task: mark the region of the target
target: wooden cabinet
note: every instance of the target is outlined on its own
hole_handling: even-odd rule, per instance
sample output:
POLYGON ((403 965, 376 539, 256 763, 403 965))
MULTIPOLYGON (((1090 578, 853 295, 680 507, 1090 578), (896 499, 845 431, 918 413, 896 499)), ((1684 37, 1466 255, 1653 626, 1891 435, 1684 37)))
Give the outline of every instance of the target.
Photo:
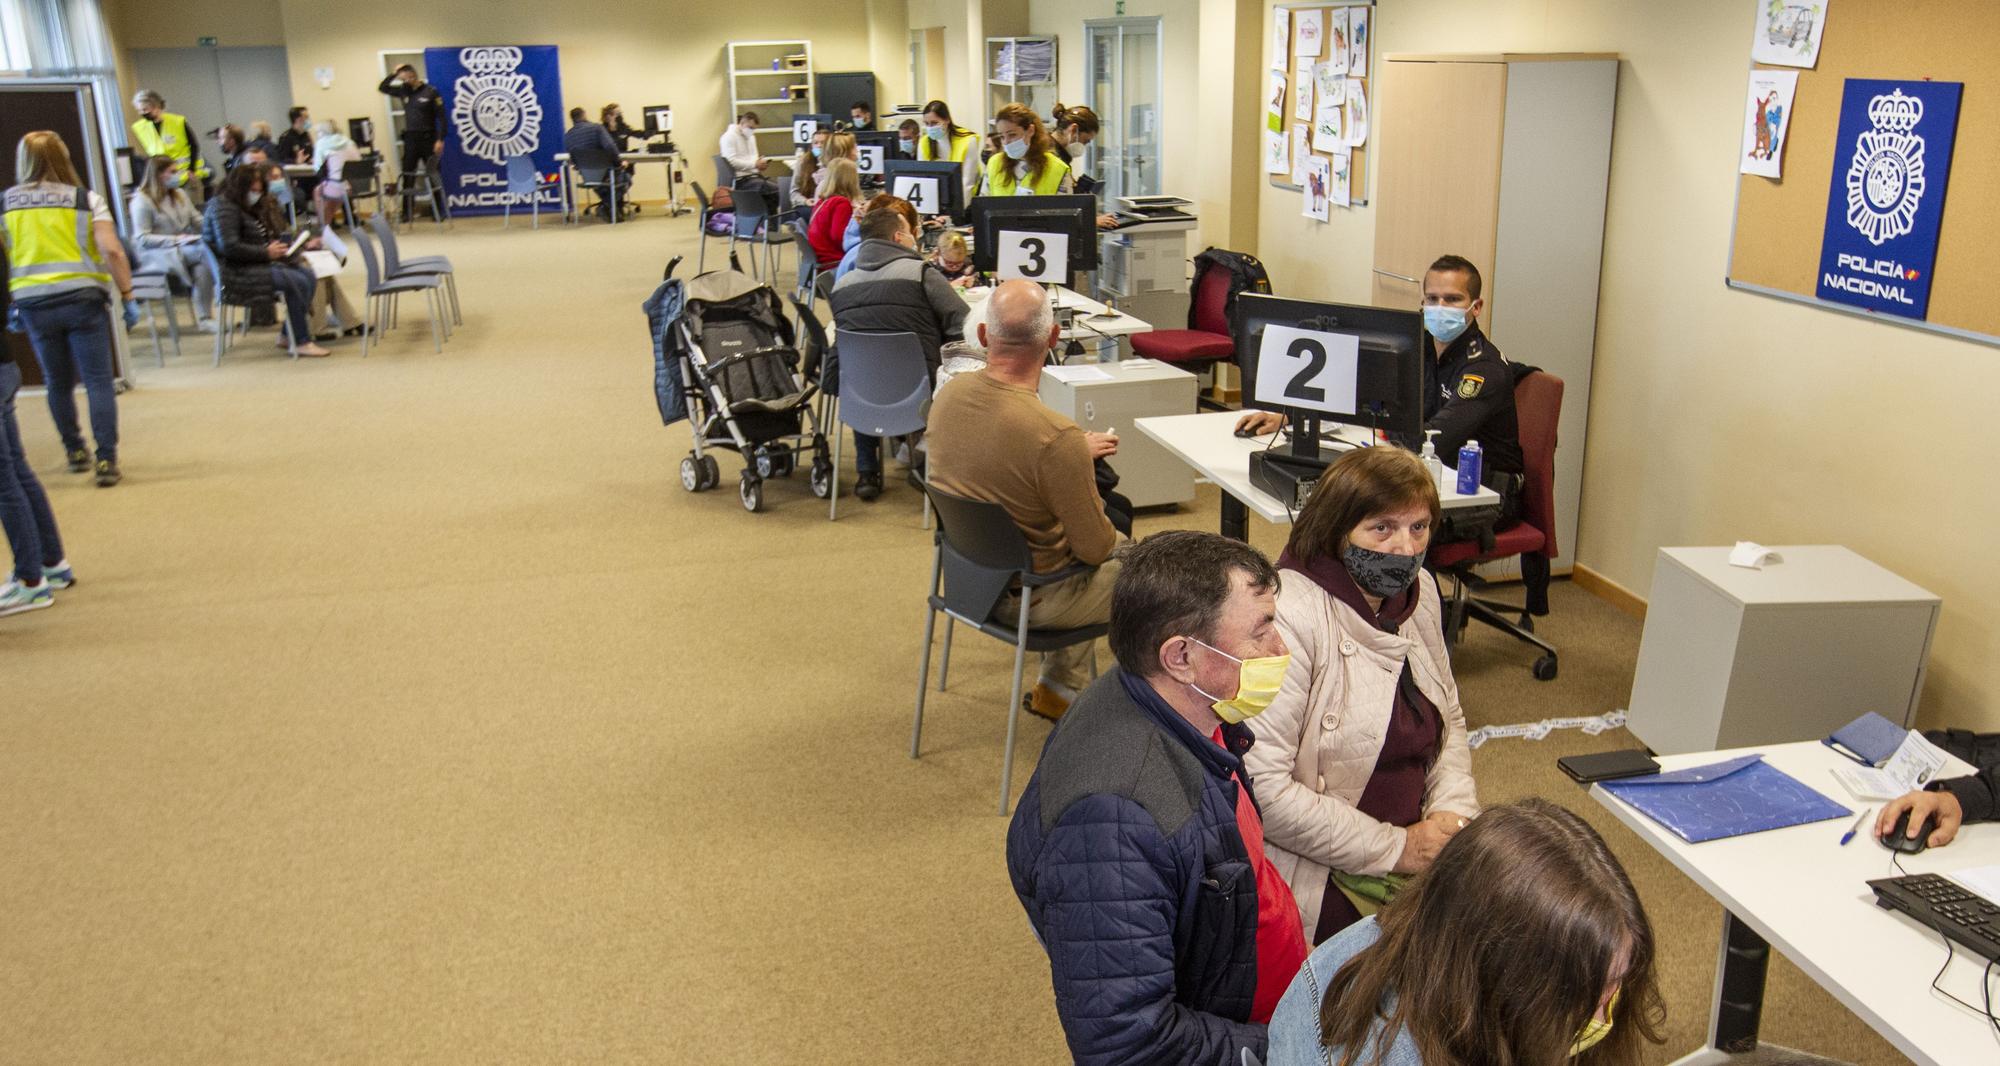
POLYGON ((1424 269, 1442 253, 1463 255, 1481 268, 1484 281, 1482 327, 1508 357, 1561 375, 1566 386, 1556 459, 1558 568, 1566 569, 1574 551, 1587 421, 1618 61, 1613 55, 1389 55, 1378 64, 1373 300, 1381 306, 1418 307, 1424 269))

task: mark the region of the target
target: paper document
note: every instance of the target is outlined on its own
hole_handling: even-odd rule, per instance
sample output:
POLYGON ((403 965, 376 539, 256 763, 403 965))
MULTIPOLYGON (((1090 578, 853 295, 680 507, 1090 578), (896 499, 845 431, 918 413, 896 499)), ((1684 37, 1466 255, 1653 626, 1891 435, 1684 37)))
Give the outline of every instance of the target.
POLYGON ((1837 780, 1859 799, 1886 801, 1919 789, 1938 777, 1947 764, 1947 754, 1912 729, 1885 765, 1878 769, 1860 766, 1837 766, 1832 771, 1837 780))
POLYGON ((286 259, 298 253, 305 243, 309 241, 313 235, 310 227, 303 230, 295 237, 285 254, 286 259))
POLYGON ((1783 563, 1782 556, 1775 550, 1750 541, 1738 541, 1731 551, 1728 561, 1730 565, 1745 568, 1761 570, 1767 563, 1783 563))
POLYGON ((1955 871, 1945 875, 1969 890, 1979 894, 1992 901, 2000 901, 2000 865, 1988 865, 1955 871))
POLYGON ((1067 366, 1060 365, 1044 367, 1044 372, 1060 381, 1072 384, 1114 380, 1112 376, 1098 367, 1086 364, 1085 365, 1067 366))
POLYGON ((316 278, 338 277, 342 270, 342 264, 332 253, 322 250, 304 252, 305 263, 313 270, 316 278))

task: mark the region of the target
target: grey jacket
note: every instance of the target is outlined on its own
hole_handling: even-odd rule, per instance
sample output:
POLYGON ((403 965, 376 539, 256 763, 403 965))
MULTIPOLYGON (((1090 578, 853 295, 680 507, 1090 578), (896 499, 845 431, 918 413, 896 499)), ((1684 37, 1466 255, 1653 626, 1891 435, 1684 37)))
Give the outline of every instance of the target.
MULTIPOLYGON (((1313 951, 1276 1007, 1269 1025, 1269 1044, 1266 1066, 1327 1066, 1338 1061, 1338 1050, 1322 1046, 1320 1020, 1322 1001, 1332 977, 1351 959, 1380 938, 1376 917, 1370 916, 1346 928, 1313 951)), ((1368 1058, 1382 1027, 1379 1020, 1367 1039, 1367 1050, 1359 1061, 1364 1066, 1423 1066, 1416 1046, 1408 1031, 1398 1032, 1384 1057, 1368 1058)))
POLYGON ((914 251, 890 241, 875 239, 857 245, 855 266, 836 283, 830 300, 837 330, 868 332, 909 332, 917 335, 933 378, 940 363, 940 350, 944 342, 961 337, 967 312, 966 302, 935 267, 914 251))

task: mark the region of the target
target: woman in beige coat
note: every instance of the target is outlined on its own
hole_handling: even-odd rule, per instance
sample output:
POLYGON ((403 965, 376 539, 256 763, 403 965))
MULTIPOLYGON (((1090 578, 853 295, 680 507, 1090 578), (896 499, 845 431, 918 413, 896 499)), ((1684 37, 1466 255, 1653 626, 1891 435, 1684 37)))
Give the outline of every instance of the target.
POLYGON ((1388 900, 1406 878, 1427 868, 1445 842, 1478 813, 1463 716, 1442 635, 1441 604, 1435 581, 1420 568, 1440 507, 1436 488, 1419 458, 1397 447, 1355 449, 1331 465, 1305 506, 1278 561, 1284 578, 1277 602, 1278 626, 1293 656, 1280 693, 1268 710, 1248 722, 1257 739, 1245 759, 1264 817, 1267 852, 1294 892, 1306 934, 1317 945, 1388 900))

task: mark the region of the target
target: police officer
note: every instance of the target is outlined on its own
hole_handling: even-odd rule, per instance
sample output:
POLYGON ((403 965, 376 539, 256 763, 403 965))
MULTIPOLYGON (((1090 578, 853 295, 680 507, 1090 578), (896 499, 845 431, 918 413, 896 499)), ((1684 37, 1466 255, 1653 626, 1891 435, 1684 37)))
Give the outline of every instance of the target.
POLYGON ((134 95, 132 102, 141 117, 130 126, 134 145, 144 157, 166 156, 175 160, 191 180, 186 189, 196 207, 201 206, 211 176, 185 116, 164 111, 164 98, 156 90, 142 89, 134 95))
POLYGON ((411 212, 413 179, 420 169, 442 187, 439 171, 439 162, 444 146, 444 124, 441 95, 435 87, 425 82, 411 65, 403 64, 381 82, 377 90, 403 101, 404 121, 401 142, 401 185, 403 214, 406 220, 411 212))
MULTIPOLYGON (((58 134, 38 130, 23 137, 15 159, 21 182, 0 195, 0 228, 8 258, 8 286, 12 309, 31 341, 47 381, 47 401, 74 472, 91 469, 78 420, 73 391, 80 378, 89 398, 91 429, 97 447, 95 469, 97 485, 107 488, 120 480, 111 324, 106 305, 114 290, 129 302, 132 284, 129 267, 104 198, 83 185, 58 134)), ((136 310, 127 302, 125 315, 128 325, 135 320, 136 310)))

